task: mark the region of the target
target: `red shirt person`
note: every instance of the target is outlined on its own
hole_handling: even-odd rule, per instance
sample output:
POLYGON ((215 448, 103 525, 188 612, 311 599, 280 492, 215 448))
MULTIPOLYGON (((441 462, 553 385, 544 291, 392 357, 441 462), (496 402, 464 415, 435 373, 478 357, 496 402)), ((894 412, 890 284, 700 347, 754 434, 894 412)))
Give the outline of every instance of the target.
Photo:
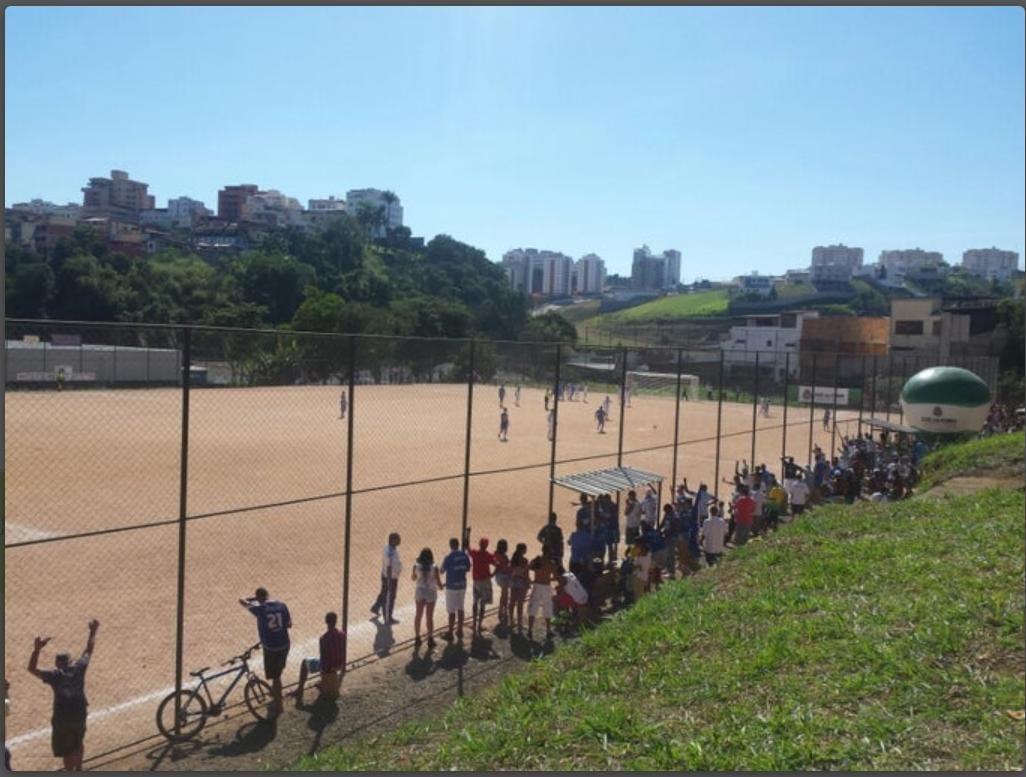
POLYGON ((748 494, 748 488, 742 487, 740 494, 735 499, 732 506, 735 525, 735 545, 742 545, 746 543, 753 524, 756 502, 748 494))
POLYGON ((489 543, 488 538, 482 537, 479 541, 479 549, 467 551, 471 557, 472 563, 473 597, 473 631, 474 635, 480 635, 483 630, 482 624, 486 607, 491 604, 493 591, 491 578, 496 564, 494 555, 487 550, 489 543))

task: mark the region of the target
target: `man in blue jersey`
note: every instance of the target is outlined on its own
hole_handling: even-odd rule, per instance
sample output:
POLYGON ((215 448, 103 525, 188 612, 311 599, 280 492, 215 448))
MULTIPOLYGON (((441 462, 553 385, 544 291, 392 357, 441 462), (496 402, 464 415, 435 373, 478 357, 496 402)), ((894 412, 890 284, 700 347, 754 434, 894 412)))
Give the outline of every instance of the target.
POLYGON ((269 599, 267 590, 262 587, 256 589, 254 597, 239 599, 239 603, 257 618, 258 633, 263 651, 265 677, 271 682, 273 698, 271 714, 275 717, 282 712, 283 708, 281 675, 285 667, 290 645, 288 629, 292 626, 290 614, 286 605, 281 601, 269 599))
POLYGON ((453 638, 453 631, 458 619, 458 628, 457 633, 458 639, 462 643, 467 574, 471 569, 472 563, 470 557, 465 550, 460 548, 460 542, 453 537, 450 541, 450 552, 443 561, 441 570, 445 575, 444 587, 446 594, 446 605, 448 613, 448 632, 445 638, 451 642, 453 638))

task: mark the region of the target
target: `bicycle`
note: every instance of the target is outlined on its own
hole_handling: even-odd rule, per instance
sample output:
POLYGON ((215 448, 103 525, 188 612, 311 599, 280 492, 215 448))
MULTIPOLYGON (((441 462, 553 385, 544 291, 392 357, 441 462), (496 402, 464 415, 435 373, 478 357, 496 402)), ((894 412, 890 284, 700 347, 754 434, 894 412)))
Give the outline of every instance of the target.
POLYGON ((174 691, 162 700, 156 714, 156 721, 159 732, 171 742, 185 741, 197 735, 210 717, 217 717, 224 711, 226 699, 243 676, 248 677, 244 689, 244 699, 249 712, 260 722, 268 719, 266 707, 272 697, 271 686, 250 669, 248 662, 253 652, 261 646, 257 643, 241 654, 230 659, 221 666, 233 667, 210 675, 206 674, 212 667, 205 667, 189 674, 199 680, 192 689, 183 688, 179 691, 174 691), (235 673, 234 678, 216 702, 208 686, 208 681, 235 673), (177 724, 176 728, 176 697, 178 701, 177 724), (205 692, 206 698, 200 692, 205 692))

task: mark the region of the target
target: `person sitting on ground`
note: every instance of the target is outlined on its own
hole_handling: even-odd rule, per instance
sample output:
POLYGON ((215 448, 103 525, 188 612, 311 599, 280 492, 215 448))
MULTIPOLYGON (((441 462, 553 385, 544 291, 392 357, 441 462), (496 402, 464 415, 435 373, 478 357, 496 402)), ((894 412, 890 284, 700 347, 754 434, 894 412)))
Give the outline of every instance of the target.
POLYGON ((632 551, 633 559, 633 571, 631 586, 632 601, 636 603, 650 589, 652 569, 652 558, 646 541, 643 537, 634 544, 632 551))
POLYGON ((572 614, 574 622, 579 628, 583 623, 584 614, 589 597, 585 588, 574 574, 568 571, 562 574, 557 580, 557 592, 555 602, 557 613, 567 612, 572 614))
POLYGON ((338 615, 334 612, 328 612, 325 616, 326 632, 319 638, 319 658, 304 658, 301 664, 298 685, 294 693, 297 707, 302 707, 305 684, 309 675, 319 673, 322 677, 315 687, 319 690, 319 700, 334 701, 339 697, 340 684, 346 669, 346 633, 337 628, 338 615))

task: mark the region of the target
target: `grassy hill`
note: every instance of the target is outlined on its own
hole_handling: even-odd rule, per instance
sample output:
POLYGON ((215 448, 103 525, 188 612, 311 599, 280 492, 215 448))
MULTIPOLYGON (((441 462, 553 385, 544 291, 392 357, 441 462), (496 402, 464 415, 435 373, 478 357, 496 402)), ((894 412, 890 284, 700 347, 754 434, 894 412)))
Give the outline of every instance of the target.
POLYGON ((600 317, 612 324, 648 323, 669 320, 686 316, 710 316, 723 314, 727 311, 728 297, 726 288, 713 290, 668 296, 621 311, 600 317))
MULTIPOLYGON (((664 587, 555 654, 508 678, 483 696, 463 700, 430 720, 301 759, 299 769, 420 770, 578 769, 677 770, 782 770, 1023 769, 1025 727, 1019 716, 1025 706, 1023 490, 993 489, 962 497, 822 508, 771 536, 732 552, 721 566, 664 587)), ((1020 434, 989 443, 998 466, 1020 466, 1024 441, 1020 434)), ((964 453, 953 447, 934 455, 929 467, 936 480, 958 473, 964 453)))

